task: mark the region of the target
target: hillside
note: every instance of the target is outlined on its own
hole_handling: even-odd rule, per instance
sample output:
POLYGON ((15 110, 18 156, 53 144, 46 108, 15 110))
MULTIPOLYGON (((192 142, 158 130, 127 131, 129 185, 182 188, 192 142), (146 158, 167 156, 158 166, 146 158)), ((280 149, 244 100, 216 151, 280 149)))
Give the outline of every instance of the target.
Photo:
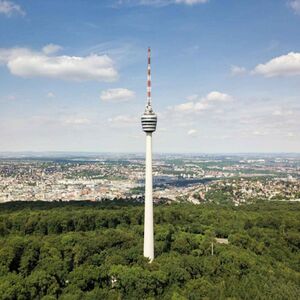
POLYGON ((237 207, 214 205, 199 205, 185 204, 159 205, 155 207, 155 261, 150 265, 142 255, 143 241, 143 205, 117 201, 105 203, 77 202, 71 203, 18 202, 0 205, 0 299, 139 299, 299 299, 300 291, 300 204, 296 203, 263 202, 251 205, 237 207), (215 238, 228 238, 228 244, 218 244, 215 238))

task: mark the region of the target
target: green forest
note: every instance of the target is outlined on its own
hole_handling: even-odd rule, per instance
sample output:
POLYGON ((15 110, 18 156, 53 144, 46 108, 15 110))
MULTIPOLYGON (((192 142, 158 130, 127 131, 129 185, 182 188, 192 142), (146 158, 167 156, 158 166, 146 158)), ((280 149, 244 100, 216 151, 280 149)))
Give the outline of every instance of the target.
POLYGON ((40 299, 47 300, 62 299, 66 300, 97 299, 170 299, 175 300, 192 299, 300 299, 300 203, 264 202, 236 207, 228 205, 205 204, 201 205, 183 204, 159 204, 154 208, 155 222, 155 259, 151 264, 143 256, 143 204, 126 201, 111 201, 102 203, 82 202, 65 203, 61 202, 14 202, 0 205, 0 299, 40 299), (228 244, 220 244, 216 238, 228 239, 228 244))

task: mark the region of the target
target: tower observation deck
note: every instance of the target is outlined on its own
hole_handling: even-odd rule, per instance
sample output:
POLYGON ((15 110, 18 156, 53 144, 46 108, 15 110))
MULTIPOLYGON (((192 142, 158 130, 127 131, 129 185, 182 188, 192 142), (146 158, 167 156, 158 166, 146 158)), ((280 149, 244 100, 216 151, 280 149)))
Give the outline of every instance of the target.
POLYGON ((155 131, 156 129, 157 121, 157 117, 155 113, 151 112, 150 112, 144 111, 146 112, 142 115, 141 119, 143 131, 147 133, 147 132, 151 133, 155 131))

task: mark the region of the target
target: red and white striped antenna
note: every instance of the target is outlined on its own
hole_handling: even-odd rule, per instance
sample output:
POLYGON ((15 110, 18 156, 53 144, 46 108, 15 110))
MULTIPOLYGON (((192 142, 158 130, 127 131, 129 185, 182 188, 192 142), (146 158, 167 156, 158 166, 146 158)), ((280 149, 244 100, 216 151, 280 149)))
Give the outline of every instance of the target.
POLYGON ((152 48, 148 47, 148 61, 147 78, 147 107, 151 108, 152 101, 151 96, 151 49, 152 48))

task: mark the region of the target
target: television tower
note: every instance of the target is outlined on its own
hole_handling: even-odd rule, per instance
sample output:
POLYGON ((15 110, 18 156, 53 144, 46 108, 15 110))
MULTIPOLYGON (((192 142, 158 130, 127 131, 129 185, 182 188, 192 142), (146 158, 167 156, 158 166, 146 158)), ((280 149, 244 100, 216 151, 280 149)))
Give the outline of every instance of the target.
POLYGON ((154 259, 154 240, 153 217, 153 198, 152 191, 153 187, 152 176, 152 134, 156 129, 157 121, 157 117, 152 108, 151 89, 151 50, 152 49, 148 48, 148 59, 147 82, 147 102, 146 106, 145 111, 141 118, 142 128, 146 135, 146 157, 145 188, 145 207, 144 230, 144 257, 149 258, 150 262, 154 259))

